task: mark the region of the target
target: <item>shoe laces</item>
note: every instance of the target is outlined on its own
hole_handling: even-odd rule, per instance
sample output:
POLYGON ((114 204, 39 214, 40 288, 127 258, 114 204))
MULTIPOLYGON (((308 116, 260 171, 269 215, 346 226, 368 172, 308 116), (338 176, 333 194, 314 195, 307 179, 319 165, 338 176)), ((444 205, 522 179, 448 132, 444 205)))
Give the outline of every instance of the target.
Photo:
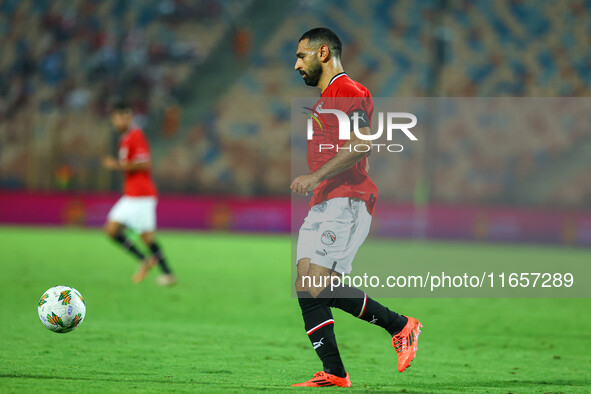
POLYGON ((315 373, 313 377, 316 378, 322 378, 326 379, 327 377, 327 373, 324 371, 320 371, 316 373, 315 373))
POLYGON ((411 333, 413 332, 406 334, 400 333, 395 335, 394 338, 394 346, 397 353, 399 353, 409 348, 409 344, 412 344, 412 340, 411 336, 413 337, 415 336, 411 333))

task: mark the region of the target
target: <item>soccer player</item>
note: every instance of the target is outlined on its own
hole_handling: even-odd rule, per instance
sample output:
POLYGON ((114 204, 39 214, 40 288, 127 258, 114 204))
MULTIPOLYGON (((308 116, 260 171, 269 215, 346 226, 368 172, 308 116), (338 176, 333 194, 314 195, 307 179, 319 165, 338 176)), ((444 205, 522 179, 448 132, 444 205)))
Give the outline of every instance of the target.
POLYGON ((392 344, 398 356, 398 372, 406 371, 415 356, 421 324, 417 319, 395 313, 369 297, 359 289, 345 285, 334 288, 314 285, 333 275, 350 274, 354 256, 368 234, 377 196, 377 188, 366 172, 367 158, 366 148, 354 149, 358 144, 368 145, 352 132, 350 141, 339 140, 338 124, 333 114, 319 114, 320 108, 342 110, 352 119, 357 119, 360 134, 370 135, 370 120, 374 109, 370 93, 364 86, 353 80, 344 71, 341 62, 342 44, 336 34, 327 28, 315 28, 303 34, 299 41, 295 66, 308 86, 317 86, 321 91, 321 97, 313 109, 315 116, 329 128, 323 130, 318 124, 313 124, 313 135, 307 146, 307 159, 310 173, 294 179, 290 187, 293 192, 303 195, 313 192, 309 213, 299 231, 297 251, 297 270, 296 289, 307 335, 323 364, 323 370, 315 374, 312 379, 294 386, 320 387, 331 386, 351 387, 351 381, 340 357, 334 332, 334 322, 330 307, 339 308, 361 319, 384 328, 392 337, 392 344), (343 149, 319 149, 319 144, 339 146, 343 149), (313 279, 305 281, 304 277, 313 279))
POLYGON ((122 171, 124 175, 124 194, 110 210, 104 229, 108 236, 120 245, 140 261, 140 267, 132 277, 133 282, 137 284, 143 281, 153 267, 158 264, 163 274, 157 278, 157 284, 164 286, 170 286, 176 284, 177 280, 170 269, 160 247, 155 238, 157 191, 151 177, 151 164, 149 144, 142 130, 133 125, 133 113, 130 105, 124 102, 119 102, 114 105, 111 115, 111 121, 115 129, 120 136, 118 155, 119 159, 109 156, 103 158, 103 166, 108 170, 122 171), (151 256, 146 256, 128 239, 123 231, 125 227, 129 228, 139 233, 142 240, 147 246, 151 252, 151 256))

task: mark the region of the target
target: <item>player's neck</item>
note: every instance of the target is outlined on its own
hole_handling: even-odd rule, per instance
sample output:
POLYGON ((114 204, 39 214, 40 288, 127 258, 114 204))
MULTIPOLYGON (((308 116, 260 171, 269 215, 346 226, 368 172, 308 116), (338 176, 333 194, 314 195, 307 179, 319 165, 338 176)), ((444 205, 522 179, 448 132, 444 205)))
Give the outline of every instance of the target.
POLYGON ((334 63, 328 64, 326 68, 324 69, 321 77, 317 86, 318 86, 322 94, 327 87, 334 76, 338 74, 345 72, 341 63, 335 61, 334 63))
POLYGON ((129 127, 118 129, 117 130, 118 134, 122 136, 132 129, 132 125, 129 125, 129 127))

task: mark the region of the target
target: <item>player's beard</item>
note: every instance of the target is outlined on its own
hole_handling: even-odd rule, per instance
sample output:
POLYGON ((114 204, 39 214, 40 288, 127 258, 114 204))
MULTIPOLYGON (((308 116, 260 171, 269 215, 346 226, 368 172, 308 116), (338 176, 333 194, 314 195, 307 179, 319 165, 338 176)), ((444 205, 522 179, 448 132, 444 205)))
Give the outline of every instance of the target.
POLYGON ((306 85, 311 86, 318 86, 318 83, 320 78, 322 74, 322 68, 319 61, 317 59, 316 62, 311 65, 308 71, 303 72, 304 78, 303 78, 306 85))

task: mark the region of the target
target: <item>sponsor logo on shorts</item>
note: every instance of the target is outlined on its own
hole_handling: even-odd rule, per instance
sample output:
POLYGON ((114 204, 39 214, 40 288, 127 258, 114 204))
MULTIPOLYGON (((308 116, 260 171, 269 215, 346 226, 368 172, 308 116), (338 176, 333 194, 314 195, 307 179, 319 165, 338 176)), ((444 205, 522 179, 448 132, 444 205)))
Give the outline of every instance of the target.
POLYGON ((336 241, 336 237, 335 233, 329 230, 328 230, 324 232, 321 237, 321 242, 326 245, 332 245, 336 241))
POLYGON ((315 251, 316 254, 321 256, 325 256, 327 255, 327 251, 323 249, 322 251, 318 250, 315 251))

